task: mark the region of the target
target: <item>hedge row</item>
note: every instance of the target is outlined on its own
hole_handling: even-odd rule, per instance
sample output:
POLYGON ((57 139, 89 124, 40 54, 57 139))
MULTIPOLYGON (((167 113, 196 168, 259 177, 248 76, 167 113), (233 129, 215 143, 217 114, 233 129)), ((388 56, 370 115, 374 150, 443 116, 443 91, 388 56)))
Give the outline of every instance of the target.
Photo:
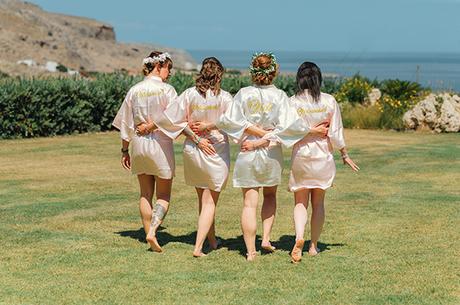
MULTIPOLYGON (((141 77, 134 77, 123 74, 101 74, 92 79, 73 78, 51 79, 22 79, 6 77, 0 80, 0 138, 10 138, 48 136, 95 131, 106 131, 112 128, 111 123, 126 93, 131 86, 142 79, 141 77)), ((323 91, 334 94, 340 103, 355 105, 357 97, 359 103, 364 103, 363 97, 370 86, 366 84, 362 86, 363 82, 370 83, 374 88, 375 84, 359 76, 350 80, 336 79, 325 79, 323 91)), ((242 87, 251 85, 250 77, 246 76, 230 75, 223 79, 222 88, 234 94, 242 87)), ((176 88, 179 94, 189 87, 194 85, 193 76, 180 73, 176 73, 168 82, 176 88)), ((281 76, 275 79, 275 85, 291 96, 295 91, 295 76, 281 76)), ((390 87, 399 89, 397 95, 408 88, 405 87, 400 88, 402 81, 397 81, 390 87)), ((388 83, 383 82, 388 92, 388 83)), ((417 86, 416 91, 422 90, 417 86)))

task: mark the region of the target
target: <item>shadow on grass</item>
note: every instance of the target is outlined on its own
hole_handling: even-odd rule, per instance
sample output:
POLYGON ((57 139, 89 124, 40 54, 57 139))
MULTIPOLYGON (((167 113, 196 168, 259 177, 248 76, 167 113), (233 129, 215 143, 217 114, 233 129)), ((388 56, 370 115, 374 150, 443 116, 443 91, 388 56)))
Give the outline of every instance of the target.
MULTIPOLYGON (((178 242, 193 245, 195 244, 196 235, 196 231, 190 233, 186 235, 174 236, 164 231, 165 229, 164 227, 160 226, 157 232, 157 238, 160 245, 164 246, 172 242, 178 242)), ((146 243, 146 235, 142 227, 137 230, 133 230, 116 232, 114 233, 124 237, 129 237, 138 241, 142 243, 146 243)))
MULTIPOLYGON (((272 243, 277 249, 284 250, 290 252, 292 249, 295 243, 295 236, 293 235, 282 235, 279 240, 272 243)), ((320 252, 330 251, 333 247, 342 247, 347 245, 343 243, 334 243, 332 244, 328 243, 318 242, 318 247, 320 250, 320 252)), ((309 246, 310 244, 310 240, 306 240, 305 244, 304 245, 304 251, 308 251, 309 246)))
MULTIPOLYGON (((164 231, 165 227, 160 227, 157 233, 157 237, 160 245, 164 246, 172 242, 177 242, 191 245, 195 245, 196 235, 196 231, 190 233, 185 235, 174 236, 164 231)), ((229 251, 237 251, 241 256, 246 257, 246 248, 243 236, 240 235, 236 237, 224 239, 220 238, 222 241, 222 248, 226 248, 229 251)), ((286 251, 290 253, 295 242, 295 236, 291 235, 282 235, 279 240, 272 242, 272 245, 276 247, 277 249, 286 251)), ((124 237, 129 237, 142 243, 146 243, 144 230, 142 227, 137 230, 133 230, 116 232, 114 233, 124 237)), ((335 247, 342 247, 347 245, 343 243, 336 243, 332 244, 328 243, 318 242, 318 246, 321 252, 328 251, 335 247)), ((256 235, 256 250, 260 252, 261 239, 261 235, 256 235)), ((304 251, 308 251, 310 240, 306 240, 304 247, 304 251)), ((204 250, 205 253, 209 251, 204 250)))

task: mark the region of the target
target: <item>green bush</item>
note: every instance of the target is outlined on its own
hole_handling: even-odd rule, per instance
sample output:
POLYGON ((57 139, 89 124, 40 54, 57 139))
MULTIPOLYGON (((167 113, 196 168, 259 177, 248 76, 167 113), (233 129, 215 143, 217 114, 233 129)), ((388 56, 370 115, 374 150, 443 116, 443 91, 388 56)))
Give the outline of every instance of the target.
POLYGON ((363 104, 368 100, 368 95, 372 89, 372 85, 368 79, 360 76, 356 75, 351 78, 347 79, 340 85, 340 89, 336 92, 335 97, 339 103, 349 103, 354 105, 359 104, 363 104))
POLYGON ((94 80, 66 78, 58 79, 5 79, 0 82, 0 125, 1 129, 0 138, 48 136, 93 131, 102 131, 111 129, 111 123, 128 89, 137 81, 135 78, 117 74, 100 75, 94 80))
MULTIPOLYGON (((72 78, 26 79, 5 77, 0 79, 0 138, 49 136, 92 131, 106 131, 112 128, 111 123, 125 96, 130 87, 141 80, 141 76, 135 77, 122 73, 107 74, 93 73, 93 79, 72 78)), ((410 108, 424 96, 425 92, 418 84, 395 80, 381 82, 383 95, 376 105, 367 107, 362 105, 367 98, 367 95, 374 83, 360 76, 356 76, 350 79, 344 80, 339 78, 325 79, 322 90, 335 96, 341 105, 345 127, 362 128, 402 128, 402 114, 410 108)), ((222 83, 222 88, 234 95, 240 88, 251 85, 251 80, 249 76, 240 76, 233 74, 225 74, 222 83)), ((194 86, 194 80, 195 76, 178 72, 172 76, 169 81, 176 89, 179 95, 187 88, 194 86)), ((275 81, 275 85, 289 95, 293 95, 295 90, 295 76, 279 76, 275 81)))
POLYGON ((395 79, 393 80, 386 80, 381 82, 380 89, 382 92, 382 96, 377 104, 381 113, 381 119, 379 124, 379 128, 383 128, 400 130, 404 128, 402 118, 405 112, 406 112, 415 106, 422 98, 426 96, 429 91, 421 86, 419 83, 395 79))

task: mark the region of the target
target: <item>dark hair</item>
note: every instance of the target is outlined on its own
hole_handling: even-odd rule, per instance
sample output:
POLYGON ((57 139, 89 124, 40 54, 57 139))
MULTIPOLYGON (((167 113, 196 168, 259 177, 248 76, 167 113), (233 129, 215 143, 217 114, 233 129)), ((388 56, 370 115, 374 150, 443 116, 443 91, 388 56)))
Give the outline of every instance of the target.
POLYGON ((214 94, 217 95, 220 93, 220 86, 224 69, 222 65, 218 59, 214 57, 208 57, 203 60, 201 69, 196 80, 196 88, 199 93, 204 97, 206 97, 206 90, 211 89, 214 94))
MULTIPOLYGON (((166 65, 168 65, 168 69, 172 69, 173 65, 172 59, 166 58, 166 60, 162 62, 152 63, 148 63, 143 65, 143 73, 146 77, 148 75, 159 65, 160 69, 161 68, 166 65)), ((164 53, 163 52, 157 51, 153 51, 147 56, 150 57, 155 57, 160 55, 164 53)))
POLYGON ((320 92, 322 81, 322 76, 320 68, 314 63, 310 62, 303 62, 298 69, 296 79, 297 87, 296 94, 298 95, 304 92, 305 88, 309 90, 309 94, 313 97, 314 101, 318 101, 320 97, 321 91, 320 92))
MULTIPOLYGON (((252 82, 257 85, 271 85, 278 72, 278 66, 277 64, 275 70, 267 74, 261 73, 251 73, 252 82)), ((256 57, 252 60, 252 67, 256 68, 267 69, 273 64, 273 60, 270 56, 265 54, 261 54, 256 57)))

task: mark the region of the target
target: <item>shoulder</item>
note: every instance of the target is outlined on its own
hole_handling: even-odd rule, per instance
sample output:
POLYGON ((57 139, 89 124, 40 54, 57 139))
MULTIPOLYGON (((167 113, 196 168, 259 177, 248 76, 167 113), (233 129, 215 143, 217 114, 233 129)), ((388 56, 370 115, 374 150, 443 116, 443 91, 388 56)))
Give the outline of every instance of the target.
POLYGON ((253 86, 247 86, 242 88, 241 87, 240 92, 245 93, 251 93, 257 91, 257 88, 253 86))
POLYGON ((174 92, 176 91, 174 87, 171 85, 167 83, 158 82, 162 87, 168 91, 174 91, 174 92))
POLYGON ((321 102, 322 102, 328 106, 329 107, 334 108, 339 107, 339 106, 334 96, 331 95, 326 93, 321 92, 320 98, 321 102))
POLYGON ((222 98, 227 99, 232 99, 232 95, 230 93, 226 91, 221 89, 220 92, 220 96, 221 94, 222 98))
POLYGON ((335 102, 335 100, 334 96, 331 95, 327 93, 321 92, 321 95, 320 96, 321 100, 329 101, 331 102, 335 102))
POLYGON ((187 95, 187 96, 191 95, 196 94, 198 93, 195 86, 193 87, 191 87, 184 90, 181 95, 187 95))
POLYGON ((300 101, 300 97, 297 95, 295 94, 290 97, 289 98, 291 102, 295 102, 300 101))
POLYGON ((146 85, 146 84, 145 80, 143 80, 135 84, 129 89, 128 94, 133 94, 142 90, 146 85))

